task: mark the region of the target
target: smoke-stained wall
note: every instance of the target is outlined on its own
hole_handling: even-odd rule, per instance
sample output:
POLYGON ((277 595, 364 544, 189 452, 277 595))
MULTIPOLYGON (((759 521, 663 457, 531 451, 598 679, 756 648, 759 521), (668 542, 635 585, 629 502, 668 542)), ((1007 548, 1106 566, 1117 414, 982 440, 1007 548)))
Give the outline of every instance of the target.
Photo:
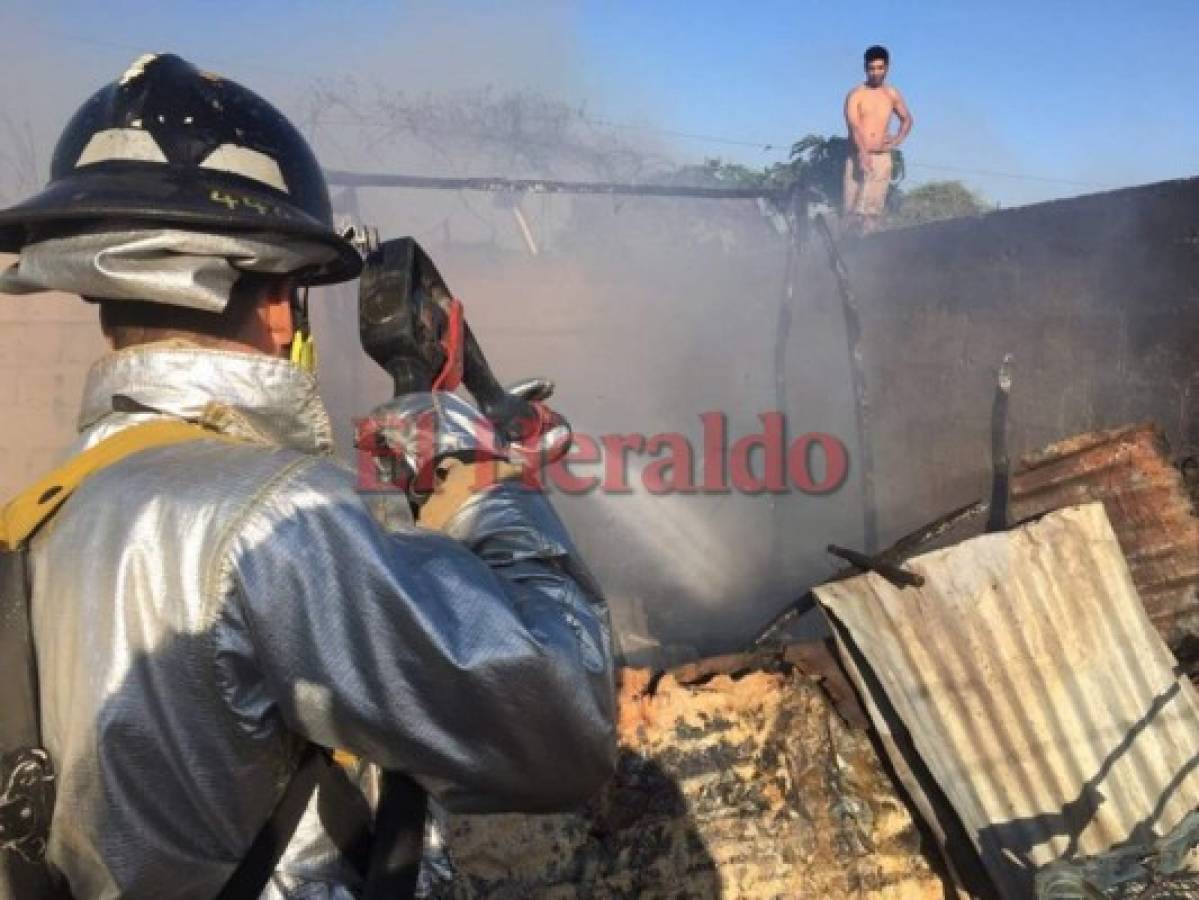
MULTIPOLYGON (((990 495, 991 413, 998 366, 1007 352, 1013 354, 1008 447, 1013 458, 1060 438, 1085 431, 1153 419, 1165 429, 1176 453, 1193 453, 1199 437, 1199 178, 1110 192, 876 235, 843 248, 843 257, 861 310, 880 511, 880 535, 884 544, 954 506, 990 495)), ((833 292, 826 260, 818 255, 807 258, 810 291, 833 292)))
MULTIPOLYGON (((503 207, 496 205, 497 240, 462 240, 434 231, 425 243, 458 293, 502 378, 545 372, 558 380, 561 406, 586 435, 681 433, 697 449, 696 471, 703 469, 702 413, 726 412, 731 440, 762 429, 760 413, 782 410, 791 436, 815 430, 837 435, 849 451, 851 467, 840 490, 821 496, 801 492, 651 495, 637 481, 650 455, 628 453, 630 490, 554 496, 612 601, 631 658, 654 663, 739 648, 772 613, 836 569, 825 545, 864 546, 863 503, 848 347, 841 301, 824 247, 813 235, 789 270, 788 242, 750 202, 559 198, 537 256, 530 255, 503 207)), ((840 246, 863 322, 862 340, 881 544, 885 545, 951 508, 990 495, 991 415, 998 366, 1006 352, 1014 355, 1008 446, 1013 457, 1072 433, 1151 418, 1163 424, 1178 449, 1199 441, 1194 395, 1199 273, 1199 180, 1119 191, 846 241, 840 246)), ((338 372, 325 380, 339 410, 367 408, 345 385, 372 385, 374 401, 386 394, 386 382, 348 346, 335 352, 338 372)), ((403 234, 405 201, 375 198, 384 234, 403 234)), ((353 297, 346 296, 337 328, 352 342, 353 297)))

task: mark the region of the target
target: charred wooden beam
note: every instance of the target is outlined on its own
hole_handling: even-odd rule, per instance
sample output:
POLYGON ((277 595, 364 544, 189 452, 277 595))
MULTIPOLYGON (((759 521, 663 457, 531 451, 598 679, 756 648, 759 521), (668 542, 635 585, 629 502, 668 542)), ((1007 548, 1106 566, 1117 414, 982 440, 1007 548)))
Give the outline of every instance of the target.
POLYGON ((855 419, 859 461, 858 469, 863 497, 863 517, 864 543, 868 554, 876 553, 878 549, 877 503, 874 479, 874 456, 871 432, 871 417, 863 351, 861 317, 844 260, 823 214, 817 214, 814 218, 816 227, 824 242, 841 301, 847 336, 852 384, 855 401, 855 419))
POLYGON ((860 552, 830 544, 826 548, 827 552, 849 563, 860 572, 874 572, 897 587, 922 587, 925 582, 924 577, 904 569, 880 556, 871 556, 860 552))

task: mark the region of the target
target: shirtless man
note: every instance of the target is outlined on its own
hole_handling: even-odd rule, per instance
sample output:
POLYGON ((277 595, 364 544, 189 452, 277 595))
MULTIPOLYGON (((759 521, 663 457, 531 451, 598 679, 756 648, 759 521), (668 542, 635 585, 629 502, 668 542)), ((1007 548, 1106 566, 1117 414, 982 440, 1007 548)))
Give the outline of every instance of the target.
POLYGON ((848 230, 857 233, 869 233, 877 228, 883 212, 892 174, 891 150, 899 146, 913 127, 913 119, 898 89, 884 83, 889 67, 889 53, 884 47, 875 45, 865 51, 864 58, 866 81, 852 89, 847 96, 844 109, 851 146, 844 173, 843 210, 848 230), (891 137, 888 133, 892 113, 901 121, 898 133, 891 137))

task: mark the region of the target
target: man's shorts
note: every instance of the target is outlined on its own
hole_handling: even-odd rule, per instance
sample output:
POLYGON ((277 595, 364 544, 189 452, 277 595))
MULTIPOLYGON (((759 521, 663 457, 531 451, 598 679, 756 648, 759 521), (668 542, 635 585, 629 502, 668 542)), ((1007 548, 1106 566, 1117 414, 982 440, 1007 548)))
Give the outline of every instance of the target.
POLYGON ((844 177, 844 201, 843 208, 846 214, 877 217, 882 215, 888 193, 892 171, 892 156, 890 151, 882 151, 869 153, 872 166, 871 171, 865 173, 859 168, 856 154, 851 153, 846 161, 844 177))

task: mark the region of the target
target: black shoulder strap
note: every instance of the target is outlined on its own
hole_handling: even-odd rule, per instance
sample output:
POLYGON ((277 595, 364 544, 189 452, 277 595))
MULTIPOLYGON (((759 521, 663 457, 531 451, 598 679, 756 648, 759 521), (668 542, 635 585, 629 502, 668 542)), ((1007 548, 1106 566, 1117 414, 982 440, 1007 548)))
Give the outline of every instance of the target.
POLYGON ((48 756, 41 747, 40 718, 37 684, 37 671, 30 616, 26 550, 0 550, 0 896, 33 900, 66 896, 63 886, 43 861, 54 797, 54 772, 48 756))
POLYGON ((0 718, 0 755, 24 748, 41 746, 40 711, 38 699, 36 658, 33 649, 25 550, 0 551, 0 718))
POLYGON ((270 817, 259 832, 249 850, 218 896, 216 900, 258 900, 266 887, 297 827, 305 809, 314 793, 323 771, 329 764, 327 751, 309 742, 303 750, 299 764, 270 817))
POLYGON ((409 900, 416 896, 422 859, 428 799, 426 792, 411 776, 399 771, 385 771, 382 776, 379 805, 376 816, 374 840, 363 900, 409 900))

